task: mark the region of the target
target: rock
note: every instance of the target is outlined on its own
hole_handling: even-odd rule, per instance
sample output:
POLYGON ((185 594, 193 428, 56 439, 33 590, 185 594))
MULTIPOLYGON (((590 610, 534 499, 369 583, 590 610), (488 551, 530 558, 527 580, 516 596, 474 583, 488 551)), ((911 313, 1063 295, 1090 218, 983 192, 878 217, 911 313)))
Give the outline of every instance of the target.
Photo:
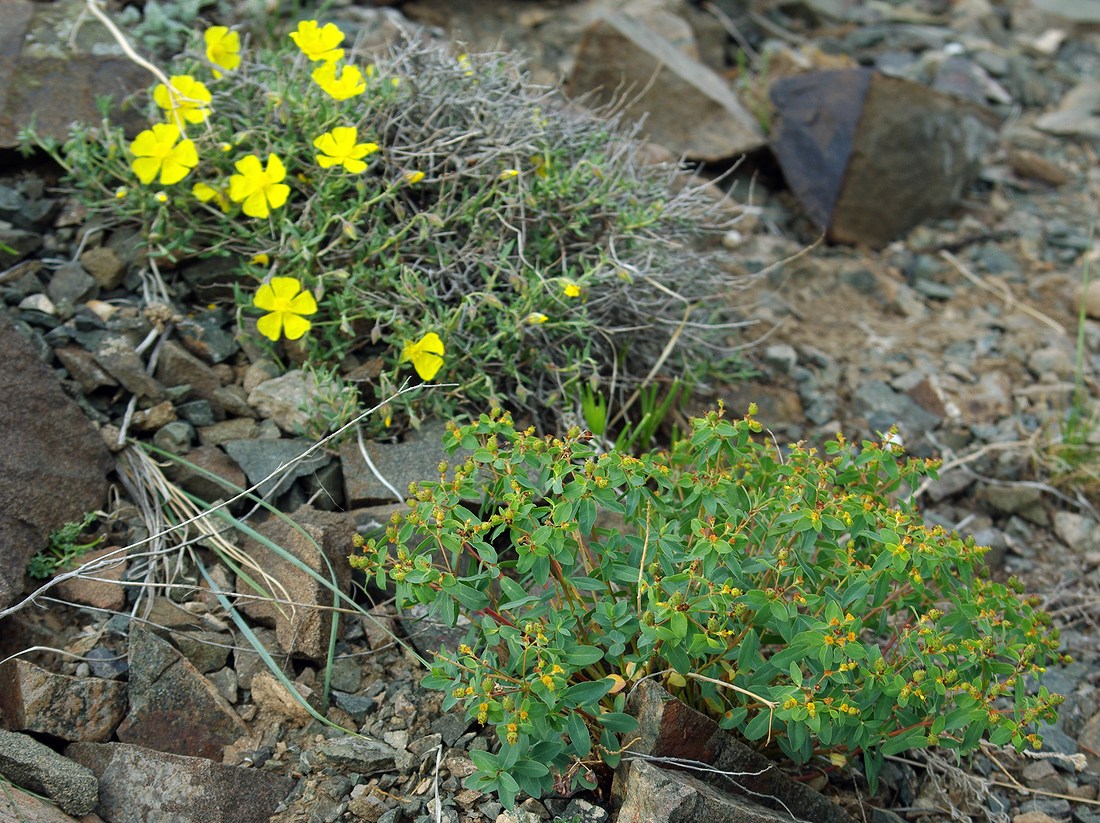
POLYGON ((714 161, 741 156, 763 147, 766 141, 756 121, 745 109, 722 77, 678 49, 669 40, 630 16, 620 13, 612 13, 595 22, 584 34, 569 85, 569 94, 584 97, 598 106, 629 101, 622 111, 627 120, 644 119, 644 131, 649 138, 675 154, 706 161, 714 161))
POLYGON ((1100 319, 1100 279, 1092 279, 1082 297, 1084 303, 1087 316, 1093 319, 1100 319))
POLYGON ((234 644, 232 636, 214 631, 177 631, 172 634, 171 639, 180 652, 200 673, 207 674, 223 668, 226 664, 229 653, 234 644))
POLYGON ((135 412, 131 419, 131 426, 134 430, 142 432, 153 432, 176 420, 176 412, 173 404, 167 400, 149 407, 135 412))
POLYGON ((133 343, 126 335, 115 333, 108 333, 100 339, 93 353, 96 362, 101 367, 128 391, 140 398, 144 398, 154 403, 160 402, 164 396, 163 386, 146 372, 144 362, 134 349, 133 343))
POLYGON ((68 372, 79 384, 85 394, 90 394, 102 387, 110 387, 117 386, 118 382, 96 363, 92 354, 76 346, 65 346, 54 350, 54 353, 68 372))
MULTIPOLYGON (((1055 818, 1042 812, 1034 811, 1029 811, 1014 816, 1011 823, 1060 823, 1059 818, 1055 818)), ((1034 784, 1029 783, 1025 785, 1033 786, 1034 784)))
POLYGON ((80 263, 101 289, 108 290, 118 288, 121 284, 125 268, 124 264, 114 249, 106 246, 101 246, 85 251, 80 257, 80 263))
MULTIPOLYGON (((731 790, 731 782, 718 772, 738 772, 736 790, 758 801, 767 798, 783 803, 777 809, 787 809, 782 819, 789 820, 793 817, 823 823, 855 823, 848 814, 812 789, 788 778, 767 759, 719 728, 715 722, 677 700, 653 681, 642 681, 635 687, 626 709, 640 721, 640 727, 632 735, 631 751, 642 756, 682 758, 706 763, 714 767, 715 772, 700 773, 704 781, 716 785, 723 790, 731 790)), ((621 798, 629 785, 625 781, 629 776, 619 771, 612 794, 621 798)), ((648 763, 635 759, 628 764, 630 772, 639 765, 652 768, 648 763)), ((682 820, 709 819, 705 814, 697 818, 687 816, 668 819, 682 820)), ((672 797, 681 797, 682 788, 669 788, 672 797)), ((625 818, 620 815, 620 820, 646 820, 642 817, 625 818)))
POLYGON ((6 784, 0 794, 0 823, 27 823, 31 820, 35 823, 104 823, 98 815, 84 815, 78 819, 62 812, 58 807, 38 796, 21 791, 17 786, 6 784))
POLYGON ((26 735, 0 730, 0 772, 7 781, 48 797, 69 814, 82 815, 92 813, 98 802, 98 781, 90 770, 56 753, 49 747, 26 735))
POLYGON ((153 436, 153 445, 169 453, 178 455, 187 452, 193 446, 195 431, 191 424, 184 421, 174 421, 164 425, 158 429, 153 436))
POLYGON ((870 434, 887 431, 896 423, 903 438, 917 438, 938 426, 942 421, 942 417, 922 407, 911 396, 896 391, 883 381, 871 380, 865 382, 858 387, 852 400, 852 409, 853 413, 867 420, 871 430, 870 434))
MULTIPOLYGON (((261 434, 260 425, 254 420, 247 417, 233 417, 211 425, 201 427, 198 432, 200 443, 204 446, 220 446, 234 440, 250 440, 259 438, 261 434)), ((279 434, 276 429, 275 434, 277 440, 279 434)))
POLYGON ((835 242, 884 246, 923 220, 939 215, 956 205, 980 171, 986 150, 995 137, 983 110, 911 82, 862 68, 807 73, 777 80, 770 90, 776 113, 771 144, 788 183, 808 214, 835 242))
POLYGON ((366 775, 393 770, 398 752, 391 746, 381 741, 365 737, 345 736, 323 741, 310 748, 309 753, 315 768, 335 767, 344 770, 366 775))
POLYGON ((1100 5, 1094 0, 1031 0, 1031 5, 1038 9, 1057 16, 1074 23, 1093 24, 1100 24, 1100 5))
POLYGON ((100 742, 109 739, 124 715, 126 706, 126 685, 117 682, 91 677, 78 678, 49 672, 23 660, 15 659, 0 666, 0 716, 5 727, 11 730, 53 735, 68 741, 100 742))
POLYGON ((1035 122, 1036 127, 1049 133, 1065 137, 1077 137, 1089 139, 1100 139, 1100 96, 1100 81, 1086 80, 1068 92, 1060 102, 1056 110, 1042 115, 1035 122))
POLYGON ((222 478, 238 490, 245 488, 248 484, 245 474, 240 468, 222 449, 212 445, 204 445, 182 454, 182 462, 173 462, 166 469, 166 476, 186 491, 207 502, 229 498, 238 492, 223 485, 207 474, 222 478))
POLYGON ((789 823, 791 816, 766 809, 751 802, 721 791, 686 773, 665 770, 640 759, 630 761, 623 782, 623 802, 617 818, 620 823, 691 823, 704 820, 709 823, 789 823))
POLYGON ((85 5, 79 0, 43 4, 17 0, 4 0, 4 24, 0 29, 0 148, 9 149, 18 146, 18 131, 32 123, 39 134, 63 142, 68 138, 71 124, 75 121, 97 124, 103 119, 96 104, 100 97, 109 96, 114 102, 111 113, 112 122, 125 124, 132 135, 142 120, 137 106, 125 111, 118 104, 149 86, 149 77, 145 70, 121 55, 119 48, 103 26, 87 24, 80 27, 78 36, 70 42, 69 34, 85 5))
POLYGON ((21 300, 18 305, 19 310, 38 312, 51 316, 57 315, 57 308, 51 299, 46 294, 40 293, 29 295, 21 300))
POLYGON ((221 760, 222 748, 247 733, 247 728, 231 706, 205 677, 169 643, 141 625, 132 625, 129 652, 130 681, 129 686, 130 712, 116 730, 118 739, 125 743, 137 743, 162 752, 221 760))
POLYGON ((1100 549, 1100 528, 1095 520, 1087 516, 1064 510, 1058 510, 1053 513, 1053 523, 1055 534, 1070 548, 1077 552, 1083 553, 1100 549))
POLYGON ((112 823, 141 823, 170 820, 174 823, 265 823, 294 786, 294 780, 271 772, 223 765, 206 759, 180 756, 120 743, 74 744, 65 750, 67 756, 91 769, 98 776, 100 791, 99 814, 112 823))
MULTIPOLYGON (((275 593, 279 599, 286 598, 290 603, 276 603, 264 598, 243 604, 240 609, 253 618, 274 625, 279 644, 284 652, 323 660, 328 654, 329 637, 334 601, 334 590, 344 592, 350 588, 351 571, 346 558, 352 550, 353 524, 342 514, 319 511, 303 505, 288 516, 290 521, 274 517, 255 527, 259 533, 294 557, 312 573, 285 559, 251 537, 245 538, 244 551, 257 566, 246 570, 257 582, 264 583, 256 569, 260 569, 282 587, 275 593)), ((237 592, 254 591, 245 580, 238 578, 237 592)))
MULTIPOLYGON (((443 460, 454 461, 465 459, 465 453, 457 451, 453 457, 447 454, 443 446, 446 430, 443 422, 426 421, 419 431, 410 432, 405 440, 397 444, 389 443, 365 442, 365 447, 376 470, 403 499, 408 494, 409 482, 438 479, 438 463, 443 460)), ((355 439, 350 439, 341 444, 340 451, 347 505, 353 507, 369 506, 373 504, 395 502, 395 493, 384 484, 365 462, 355 439)))
POLYGON ((70 578, 58 584, 56 591, 59 598, 74 603, 82 604, 109 611, 119 611, 126 605, 125 588, 121 584, 128 565, 125 551, 116 545, 86 552, 79 559, 79 565, 85 566, 103 558, 109 558, 110 562, 87 573, 87 577, 70 578))
POLYGON ((303 702, 308 703, 315 711, 320 708, 317 694, 310 688, 299 683, 294 684, 298 697, 294 696, 281 681, 266 669, 256 672, 251 679, 251 697, 256 706, 271 713, 298 722, 305 723, 313 719, 313 715, 303 702))
POLYGON ((255 492, 265 498, 274 498, 286 492, 296 479, 313 474, 333 458, 322 449, 316 449, 309 456, 302 458, 303 454, 315 445, 313 441, 302 439, 251 439, 224 442, 224 449, 244 472, 250 485, 260 484, 255 492))
POLYGON ((99 436, 77 405, 70 399, 30 343, 5 316, 0 317, 0 349, 6 362, 0 373, 0 453, 0 609, 9 606, 21 592, 24 572, 31 557, 46 544, 50 532, 68 522, 80 520, 86 512, 103 508, 107 492, 107 474, 113 469, 113 460, 99 436))
POLYGON ((55 304, 72 308, 99 295, 99 286, 94 279, 84 269, 79 263, 64 263, 56 269, 49 281, 46 293, 55 304))
POLYGON ((292 435, 302 434, 307 425, 310 417, 301 409, 316 390, 316 384, 303 370, 295 369, 281 376, 264 381, 255 387, 248 395, 248 404, 252 407, 264 418, 271 418, 282 431, 292 435))
POLYGON ((217 364, 228 360, 239 348, 233 334, 224 329, 223 325, 226 321, 220 311, 206 311, 192 317, 183 318, 177 327, 177 331, 184 346, 192 353, 207 363, 217 364))
POLYGON ((157 379, 167 387, 190 386, 188 397, 206 400, 210 403, 215 419, 220 420, 225 417, 225 409, 217 397, 223 385, 210 366, 189 352, 177 342, 168 339, 161 347, 156 372, 157 379))

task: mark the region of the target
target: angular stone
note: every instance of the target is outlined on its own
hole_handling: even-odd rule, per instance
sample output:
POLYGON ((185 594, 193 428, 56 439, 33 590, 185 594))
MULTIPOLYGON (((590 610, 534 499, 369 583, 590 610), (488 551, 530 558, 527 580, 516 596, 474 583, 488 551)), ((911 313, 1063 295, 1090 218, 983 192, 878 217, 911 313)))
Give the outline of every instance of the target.
POLYGON ((14 785, 6 785, 0 793, 0 823, 27 823, 31 820, 35 823, 105 823, 98 815, 83 815, 78 819, 63 812, 56 806, 34 794, 24 792, 14 785))
POLYGON ((121 582, 127 568, 126 552, 116 546, 111 546, 88 551, 79 558, 79 565, 84 566, 109 557, 111 561, 106 565, 88 572, 87 578, 81 577, 67 579, 57 585, 57 595, 62 599, 72 602, 110 611, 120 611, 125 605, 125 589, 121 582))
POLYGON ((633 760, 626 769, 623 790, 623 803, 617 819, 621 823, 694 823, 699 820, 711 823, 789 823, 792 816, 768 809, 722 791, 688 774, 662 769, 643 760, 633 760))
POLYGON ((57 268, 48 283, 46 293, 56 305, 65 305, 71 308, 98 296, 99 287, 95 280, 84 269, 79 263, 65 263, 57 268))
POLYGON ((443 446, 446 430, 444 422, 431 421, 424 424, 419 431, 410 431, 405 440, 396 444, 365 441, 364 445, 374 467, 373 471, 365 462, 356 439, 349 439, 341 445, 340 452, 347 505, 351 507, 369 506, 380 503, 396 503, 394 489, 402 499, 407 495, 410 481, 439 480, 438 463, 443 460, 453 461, 464 459, 464 454, 458 453, 453 457, 448 455, 443 446), (393 489, 388 488, 378 475, 385 479, 393 489))
POLYGON ((205 677, 170 644, 142 626, 136 625, 131 628, 129 656, 130 676, 129 688, 130 711, 117 730, 118 740, 140 744, 164 752, 221 760, 222 748, 247 733, 247 728, 231 706, 205 677))
POLYGON ((246 476, 239 466, 217 446, 204 445, 183 454, 182 459, 196 468, 180 463, 172 463, 165 472, 169 478, 186 491, 207 502, 229 498, 237 492, 221 484, 203 472, 207 472, 225 480, 237 489, 244 489, 247 485, 246 476))
POLYGON ((155 403, 163 400, 164 394, 162 386, 146 372, 144 363, 127 336, 119 334, 107 334, 100 341, 93 354, 97 363, 127 390, 140 398, 145 398, 155 403))
POLYGON ((90 770, 66 758, 29 736, 0 730, 0 772, 7 781, 48 797, 69 814, 82 815, 92 812, 98 803, 98 781, 90 770))
POLYGON ((265 823, 293 788, 294 780, 267 771, 229 766, 201 758, 186 757, 119 743, 75 744, 66 748, 65 755, 90 768, 99 779, 100 799, 97 812, 112 823, 141 823, 170 820, 174 823, 265 823))
POLYGON ((113 248, 102 246, 87 250, 80 257, 80 263, 88 273, 102 289, 108 290, 116 288, 121 284, 125 269, 124 263, 113 248))
POLYGON ((0 316, 0 348, 5 364, 0 373, 0 439, 0 609, 10 605, 22 589, 24 571, 30 558, 47 543, 49 532, 71 521, 79 521, 85 513, 104 507, 108 485, 106 478, 114 463, 97 432, 80 409, 65 393, 51 371, 41 360, 33 345, 19 332, 6 315, 0 316))
POLYGON ((272 418, 282 431, 292 435, 302 434, 308 424, 308 415, 301 408, 316 391, 316 385, 313 379, 299 368, 288 372, 280 377, 269 379, 256 386, 248 395, 248 403, 264 418, 272 418))
POLYGON ((307 457, 299 459, 306 451, 315 445, 312 441, 301 439, 253 439, 228 442, 224 444, 225 450, 244 472, 250 485, 260 484, 255 492, 266 498, 278 496, 288 490, 295 480, 312 474, 330 461, 331 457, 322 449, 317 449, 307 457), (281 467, 285 467, 275 475, 271 474, 281 467))
POLYGON ((288 690, 286 686, 266 669, 255 673, 251 679, 251 696, 254 704, 262 710, 302 723, 309 722, 313 716, 303 701, 316 710, 319 709, 318 695, 311 689, 301 684, 294 684, 298 695, 297 697, 288 690))
POLYGON ((163 385, 171 387, 189 385, 191 390, 188 397, 206 400, 210 403, 215 419, 220 420, 225 417, 225 410, 218 398, 218 393, 222 386, 221 382, 210 366, 189 352, 180 344, 170 340, 162 345, 157 365, 156 375, 163 385))
POLYGON ((788 184, 809 216, 836 242, 884 246, 923 220, 939 215, 956 205, 980 171, 986 150, 996 136, 984 110, 903 79, 889 77, 864 67, 803 74, 775 81, 770 92, 776 112, 771 144, 788 184))
MULTIPOLYGON (((280 584, 282 589, 274 594, 280 599, 286 596, 290 603, 275 603, 266 598, 248 602, 240 607, 252 618, 274 624, 279 644, 284 652, 322 660, 327 655, 334 597, 333 591, 314 576, 252 538, 246 538, 244 551, 265 574, 280 584)), ((349 518, 338 513, 319 511, 303 505, 289 515, 291 523, 281 518, 272 518, 257 527, 257 531, 339 590, 346 592, 350 586, 351 570, 347 561, 355 531, 349 518)), ((238 578, 237 592, 255 593, 245 580, 238 578)), ((247 572, 258 582, 263 582, 255 568, 247 572)))
POLYGON ((126 707, 126 684, 98 678, 78 678, 49 672, 23 660, 15 659, 0 666, 0 716, 8 729, 54 735, 65 740, 97 742, 109 739, 123 717, 126 707))
POLYGON ((643 128, 649 138, 675 154, 706 161, 716 161, 752 152, 764 146, 766 141, 756 121, 742 106, 726 81, 708 67, 687 55, 663 36, 627 14, 611 13, 596 22, 584 33, 569 86, 570 95, 584 95, 598 105, 629 101, 622 111, 627 120, 645 119, 643 128))
MULTIPOLYGON (((703 781, 726 791, 736 791, 781 812, 786 807, 785 821, 792 817, 823 823, 854 823, 852 817, 814 790, 785 776, 772 762, 718 727, 717 723, 672 697, 668 692, 652 681, 642 681, 634 689, 626 709, 640 721, 639 729, 632 734, 631 750, 639 755, 680 758, 707 763, 715 768, 715 772, 698 773, 703 781), (720 772, 738 772, 736 788, 720 772)), ((625 774, 618 773, 613 791, 616 796, 623 797, 625 774)), ((677 820, 711 819, 704 816, 697 818, 684 817, 677 820)), ((631 770, 639 764, 635 759, 630 766, 631 770)))
POLYGON ((310 752, 313 763, 318 767, 332 766, 364 775, 393 770, 398 752, 390 745, 381 741, 363 737, 346 736, 326 740, 311 748, 310 752))
POLYGON ((88 352, 76 346, 66 346, 53 351, 72 378, 77 381, 84 392, 89 394, 102 387, 118 386, 118 382, 96 363, 94 357, 88 352))

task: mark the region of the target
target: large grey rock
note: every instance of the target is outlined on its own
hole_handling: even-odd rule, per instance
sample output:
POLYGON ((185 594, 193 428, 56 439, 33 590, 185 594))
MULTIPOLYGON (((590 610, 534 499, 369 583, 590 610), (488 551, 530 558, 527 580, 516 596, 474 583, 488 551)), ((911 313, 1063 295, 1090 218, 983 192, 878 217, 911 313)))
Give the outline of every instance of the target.
POLYGON ((1040 116, 1036 121, 1036 127, 1049 133, 1061 136, 1094 139, 1100 138, 1100 81, 1086 80, 1068 92, 1060 102, 1057 109, 1040 116))
POLYGON ((722 791, 686 773, 665 770, 642 760, 633 760, 625 770, 623 803, 617 819, 621 823, 694 823, 701 820, 710 823, 790 823, 790 815, 770 810, 756 804, 722 791))
POLYGON ((47 734, 70 741, 84 741, 97 742, 109 739, 125 713, 126 701, 126 688, 124 684, 98 678, 78 678, 49 672, 24 660, 14 659, 0 666, 0 720, 7 729, 47 734))
POLYGON ((65 749, 66 756, 90 768, 98 778, 100 799, 96 812, 112 823, 146 823, 150 821, 172 821, 176 823, 265 823, 294 786, 294 780, 265 771, 228 766, 202 758, 186 757, 120 743, 74 744, 65 749))
POLYGON ((305 431, 309 421, 309 415, 303 409, 317 388, 315 379, 303 370, 295 369, 281 376, 261 382, 248 393, 248 403, 264 418, 271 418, 283 432, 293 435, 298 435, 305 431))
MULTIPOLYGON (((348 592, 352 574, 346 558, 352 552, 353 524, 349 517, 341 514, 316 510, 309 506, 302 506, 289 515, 290 523, 281 518, 272 518, 257 527, 258 532, 297 559, 298 563, 291 562, 256 540, 247 537, 243 550, 269 577, 278 582, 282 589, 268 593, 291 602, 274 602, 270 596, 248 602, 240 607, 252 618, 274 624, 279 644, 284 652, 320 659, 327 655, 334 597, 331 589, 301 567, 300 563, 336 586, 339 591, 348 592)), ((237 591, 255 595, 254 589, 242 578, 238 578, 237 591)), ((248 573, 258 580, 257 573, 249 568, 248 573)))
POLYGON ((222 420, 225 416, 225 408, 222 401, 222 383, 210 366, 188 351, 180 344, 174 341, 167 341, 161 346, 156 373, 157 377, 163 385, 172 387, 185 385, 190 387, 189 398, 203 399, 209 402, 215 419, 222 420))
POLYGON ((99 23, 84 22, 71 43, 69 35, 84 6, 83 0, 64 0, 54 3, 34 3, 27 0, 3 0, 3 22, 0 26, 0 148, 13 148, 18 145, 18 131, 33 122, 39 134, 63 141, 69 136, 70 125, 75 121, 98 124, 102 118, 97 108, 97 99, 109 94, 113 101, 112 119, 125 125, 130 133, 135 133, 141 122, 139 105, 124 109, 119 105, 123 99, 151 85, 147 71, 121 55, 121 50, 99 23))
POLYGON ((3 365, 0 369, 0 501, 0 609, 10 605, 23 588, 23 575, 30 557, 45 546, 49 533, 67 522, 80 520, 85 513, 103 507, 108 487, 107 478, 114 461, 93 426, 63 390, 54 375, 40 359, 33 345, 20 333, 6 316, 0 316, 0 350, 3 354, 3 365))
POLYGON ((984 110, 906 80, 890 77, 864 67, 808 73, 778 80, 770 90, 776 115, 771 144, 788 183, 809 216, 835 241, 882 247, 925 219, 940 215, 956 205, 981 170, 985 154, 995 137, 990 116, 984 110))
POLYGON ((584 34, 569 87, 570 94, 604 105, 626 101, 622 111, 627 120, 645 119, 644 131, 650 139, 677 154, 705 161, 716 161, 749 153, 763 147, 766 141, 756 121, 743 107, 725 80, 705 65, 687 55, 667 39, 633 17, 620 13, 612 13, 594 23, 584 34))
MULTIPOLYGON (((846 812, 810 788, 789 778, 770 761, 718 727, 717 723, 675 699, 659 685, 650 681, 642 681, 635 688, 628 703, 628 709, 640 722, 639 729, 631 735, 630 751, 643 756, 679 758, 707 763, 715 768, 715 772, 700 772, 699 777, 705 782, 725 791, 735 791, 780 812, 787 810, 786 821, 792 817, 823 823, 855 823, 846 812), (738 772, 736 788, 720 772, 738 772)), ((613 794, 622 798, 629 787, 629 771, 640 765, 636 760, 617 774, 613 794)), ((705 815, 697 818, 678 817, 673 820, 711 820, 705 815)), ((686 800, 680 804, 687 809, 686 800)))
MULTIPOLYGON (((446 432, 445 423, 432 421, 424 424, 419 431, 410 432, 405 440, 399 443, 382 443, 365 441, 364 446, 377 473, 383 477, 403 499, 408 494, 409 482, 439 479, 438 466, 443 459, 453 463, 466 457, 461 453, 449 457, 443 445, 446 432)), ((395 495, 370 468, 361 453, 357 440, 350 439, 341 444, 340 453, 347 504, 352 507, 361 507, 381 503, 396 503, 395 495)))
POLYGON ((142 626, 136 624, 131 630, 129 656, 129 687, 130 711, 117 729, 117 737, 123 742, 139 744, 165 752, 220 760, 223 748, 247 733, 247 727, 229 704, 205 677, 169 643, 142 626))
POLYGON ((311 441, 299 438, 293 439, 252 439, 224 442, 224 449, 243 471, 250 485, 260 484, 255 492, 266 498, 272 498, 286 492, 296 479, 311 475, 331 461, 331 456, 322 449, 317 449, 307 457, 302 458, 303 454, 315 444, 311 441), (281 467, 286 467, 276 475, 271 474, 281 467))
POLYGON ((35 823, 102 823, 102 819, 95 815, 85 815, 78 818, 68 815, 47 800, 41 798, 36 794, 30 794, 21 790, 16 785, 7 785, 4 791, 0 791, 0 823, 27 823, 31 820, 35 823))
POLYGON ((69 760, 33 738, 26 735, 0 730, 0 773, 7 780, 19 786, 49 797, 68 813, 78 815, 88 814, 94 810, 98 801, 98 782, 94 774, 87 768, 69 760))

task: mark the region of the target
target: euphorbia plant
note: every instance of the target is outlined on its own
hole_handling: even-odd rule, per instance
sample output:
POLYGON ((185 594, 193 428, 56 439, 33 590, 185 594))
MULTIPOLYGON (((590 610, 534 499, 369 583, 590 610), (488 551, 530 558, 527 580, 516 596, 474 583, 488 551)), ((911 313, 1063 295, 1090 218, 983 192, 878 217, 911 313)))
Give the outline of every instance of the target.
POLYGON ((365 541, 350 562, 394 590, 399 607, 421 603, 450 625, 463 613, 472 625, 458 649, 440 649, 425 685, 447 691, 445 707, 461 706, 470 718, 497 728, 500 753, 478 757, 469 785, 512 799, 519 788, 537 797, 556 780, 590 786, 589 766, 616 763, 634 720, 622 712, 629 685, 658 674, 672 691, 759 745, 773 744, 798 763, 822 753, 863 756, 864 771, 874 785, 884 755, 932 745, 967 752, 985 738, 996 744, 1040 744, 1030 727, 1052 719, 1060 697, 1031 684, 1058 655, 1058 632, 1017 581, 992 582, 982 568, 984 549, 937 526, 926 526, 902 492, 935 470, 931 462, 903 458, 889 439, 856 447, 838 437, 820 454, 797 443, 782 451, 755 436, 762 429, 752 415, 728 421, 720 409, 692 421, 691 434, 668 450, 647 454, 599 453, 590 437, 575 428, 559 439, 516 430, 508 413, 494 412, 467 426, 450 428, 446 445, 470 454, 453 466, 441 464, 438 481, 413 485, 407 515, 396 514, 384 537, 365 541), (620 519, 618 528, 604 525, 607 514, 620 519))

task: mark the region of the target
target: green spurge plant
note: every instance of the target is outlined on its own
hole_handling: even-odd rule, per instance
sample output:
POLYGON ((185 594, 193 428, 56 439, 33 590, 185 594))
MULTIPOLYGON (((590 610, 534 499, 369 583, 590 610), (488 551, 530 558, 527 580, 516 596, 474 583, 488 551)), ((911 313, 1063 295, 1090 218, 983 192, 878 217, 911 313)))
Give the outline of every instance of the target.
POLYGON ((602 388, 615 406, 640 385, 674 333, 679 339, 665 366, 671 375, 719 358, 729 327, 740 319, 727 296, 734 285, 708 257, 700 238, 717 229, 715 199, 706 189, 685 184, 677 164, 647 164, 639 143, 617 125, 569 106, 553 90, 532 85, 511 56, 459 55, 414 40, 368 62, 335 25, 305 20, 273 49, 248 50, 237 33, 219 25, 206 30, 198 47, 179 56, 150 94, 150 126, 130 142, 113 124, 78 129, 58 155, 90 209, 111 223, 138 223, 161 266, 196 256, 228 256, 237 261, 239 310, 258 319, 257 330, 277 349, 284 337, 304 347, 308 362, 370 383, 363 397, 387 398, 409 376, 455 386, 420 395, 415 412, 408 394, 397 401, 410 414, 507 404, 545 422, 557 422, 558 409, 579 397, 582 383, 602 388))
POLYGON ((902 457, 889 441, 857 448, 838 437, 821 454, 796 444, 782 452, 753 438, 762 428, 752 415, 731 422, 720 409, 691 422, 691 432, 671 449, 635 457, 619 452, 597 454, 588 435, 574 429, 561 439, 515 430, 510 414, 495 412, 467 426, 450 428, 447 445, 470 453, 453 467, 441 463, 438 482, 413 484, 408 514, 396 514, 384 537, 368 540, 350 562, 395 591, 398 605, 425 604, 448 624, 465 614, 473 625, 458 651, 441 649, 424 684, 448 692, 445 704, 497 729, 500 752, 479 756, 469 785, 512 799, 518 788, 536 796, 554 781, 591 786, 590 766, 616 763, 635 723, 623 710, 629 685, 659 674, 674 693, 759 745, 776 745, 797 763, 827 752, 838 758, 862 753, 865 773, 874 785, 884 755, 932 745, 967 752, 985 738, 996 744, 1040 744, 1030 727, 1052 719, 1060 697, 1033 685, 1047 663, 1058 658, 1058 632, 1016 580, 1003 585, 982 576, 983 549, 938 527, 926 526, 904 496, 892 504, 891 497, 934 471, 934 464, 902 457), (620 518, 619 528, 604 526, 608 515, 620 518))

